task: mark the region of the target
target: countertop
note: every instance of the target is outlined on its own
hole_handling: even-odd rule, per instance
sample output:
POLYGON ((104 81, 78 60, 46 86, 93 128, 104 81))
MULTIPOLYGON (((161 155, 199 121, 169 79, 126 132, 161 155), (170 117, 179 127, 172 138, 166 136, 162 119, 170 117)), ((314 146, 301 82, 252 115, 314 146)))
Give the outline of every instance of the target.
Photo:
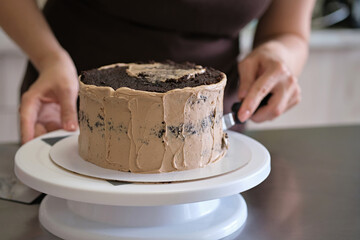
MULTIPOLYGON (((360 125, 350 126, 327 127, 254 131, 250 131, 245 134, 259 141, 269 150, 272 160, 272 169, 269 177, 258 186, 243 193, 248 206, 248 218, 244 227, 239 231, 225 239, 260 240, 344 240, 360 239, 360 125)), ((38 240, 59 239, 42 228, 38 220, 39 199, 31 204, 24 204, 0 199, 0 227, 1 239, 21 240, 34 239, 38 240)), ((13 170, 13 157, 19 145, 10 143, 8 144, 0 144, 0 160, 2 173, 7 167, 10 175, 13 170)), ((5 187, 2 183, 0 187, 5 187)))

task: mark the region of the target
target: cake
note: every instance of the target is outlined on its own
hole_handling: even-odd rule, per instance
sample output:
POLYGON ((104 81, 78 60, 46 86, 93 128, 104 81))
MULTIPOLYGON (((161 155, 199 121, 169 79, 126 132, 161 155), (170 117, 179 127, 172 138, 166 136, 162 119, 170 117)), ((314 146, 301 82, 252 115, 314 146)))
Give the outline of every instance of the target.
POLYGON ((223 97, 226 80, 225 74, 217 70, 189 63, 180 64, 168 61, 167 62, 127 63, 120 63, 106 66, 82 72, 79 77, 80 91, 79 119, 80 133, 78 141, 79 153, 83 159, 103 168, 135 173, 157 173, 179 171, 204 167, 222 158, 227 151, 226 136, 223 132, 221 119, 223 114, 223 97))

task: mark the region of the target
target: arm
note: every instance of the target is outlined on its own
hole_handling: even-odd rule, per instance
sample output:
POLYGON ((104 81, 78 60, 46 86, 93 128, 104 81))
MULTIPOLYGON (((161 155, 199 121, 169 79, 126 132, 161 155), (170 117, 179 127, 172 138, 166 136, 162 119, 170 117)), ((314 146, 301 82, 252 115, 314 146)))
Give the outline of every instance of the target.
POLYGON ((296 79, 300 74, 308 54, 308 41, 310 33, 311 18, 314 0, 273 0, 271 4, 259 21, 255 35, 254 42, 254 49, 243 61, 239 63, 239 69, 241 81, 239 92, 239 98, 244 100, 238 115, 240 120, 244 121, 251 117, 252 121, 259 122, 273 119, 295 105, 300 101, 300 89, 296 79), (261 101, 268 93, 273 93, 267 106, 263 107, 253 115, 255 110, 261 101))
POLYGON ((39 73, 39 77, 27 92, 22 97, 20 109, 20 115, 22 142, 27 142, 36 136, 61 127, 67 130, 75 130, 77 126, 76 101, 78 87, 76 70, 71 58, 68 54, 60 45, 56 39, 41 12, 38 8, 35 1, 25 0, 10 1, 6 0, 0 0, 0 25, 7 33, 23 50, 27 54, 39 73))

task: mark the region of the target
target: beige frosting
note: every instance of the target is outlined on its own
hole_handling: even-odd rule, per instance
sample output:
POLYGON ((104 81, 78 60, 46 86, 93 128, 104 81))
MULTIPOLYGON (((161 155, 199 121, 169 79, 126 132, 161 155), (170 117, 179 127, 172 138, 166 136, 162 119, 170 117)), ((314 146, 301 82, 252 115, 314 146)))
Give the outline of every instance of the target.
POLYGON ((153 82, 160 81, 164 82, 168 79, 178 79, 184 76, 188 76, 188 79, 196 75, 194 74, 200 74, 205 72, 205 68, 198 66, 194 68, 190 69, 180 69, 175 66, 171 65, 167 65, 159 63, 145 64, 138 64, 132 63, 128 65, 127 73, 131 76, 138 77, 142 73, 146 73, 146 78, 149 82, 153 82))
MULTIPOLYGON (((80 80, 80 107, 79 116, 80 120, 79 153, 82 158, 99 166, 106 168, 137 173, 155 173, 177 171, 203 167, 223 157, 227 148, 224 139, 221 120, 223 113, 223 97, 226 78, 225 73, 222 80, 215 84, 171 90, 164 93, 141 91, 123 87, 116 90, 110 87, 101 87, 83 84, 80 80)), ((133 73, 140 72, 130 68, 133 73)), ((116 65, 110 65, 102 68, 108 68, 116 65)), ((115 64, 121 66, 126 66, 126 64, 115 64)))

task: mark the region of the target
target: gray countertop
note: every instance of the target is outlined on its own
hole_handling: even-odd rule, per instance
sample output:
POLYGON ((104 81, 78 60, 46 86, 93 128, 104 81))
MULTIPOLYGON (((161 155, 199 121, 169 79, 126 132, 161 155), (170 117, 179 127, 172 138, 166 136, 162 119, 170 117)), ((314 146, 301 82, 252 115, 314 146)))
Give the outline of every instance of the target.
MULTIPOLYGON (((248 205, 248 218, 244 228, 226 239, 259 240, 345 240, 360 239, 360 126, 351 126, 255 131, 245 133, 262 143, 270 152, 272 159, 272 170, 270 176, 260 185, 242 194, 248 205)), ((5 240, 46 239, 59 239, 42 228, 38 220, 39 201, 32 204, 24 204, 0 199, 0 238, 5 240)), ((0 144, 0 162, 1 172, 8 168, 9 174, 13 171, 13 157, 18 147, 16 144, 0 144)))

